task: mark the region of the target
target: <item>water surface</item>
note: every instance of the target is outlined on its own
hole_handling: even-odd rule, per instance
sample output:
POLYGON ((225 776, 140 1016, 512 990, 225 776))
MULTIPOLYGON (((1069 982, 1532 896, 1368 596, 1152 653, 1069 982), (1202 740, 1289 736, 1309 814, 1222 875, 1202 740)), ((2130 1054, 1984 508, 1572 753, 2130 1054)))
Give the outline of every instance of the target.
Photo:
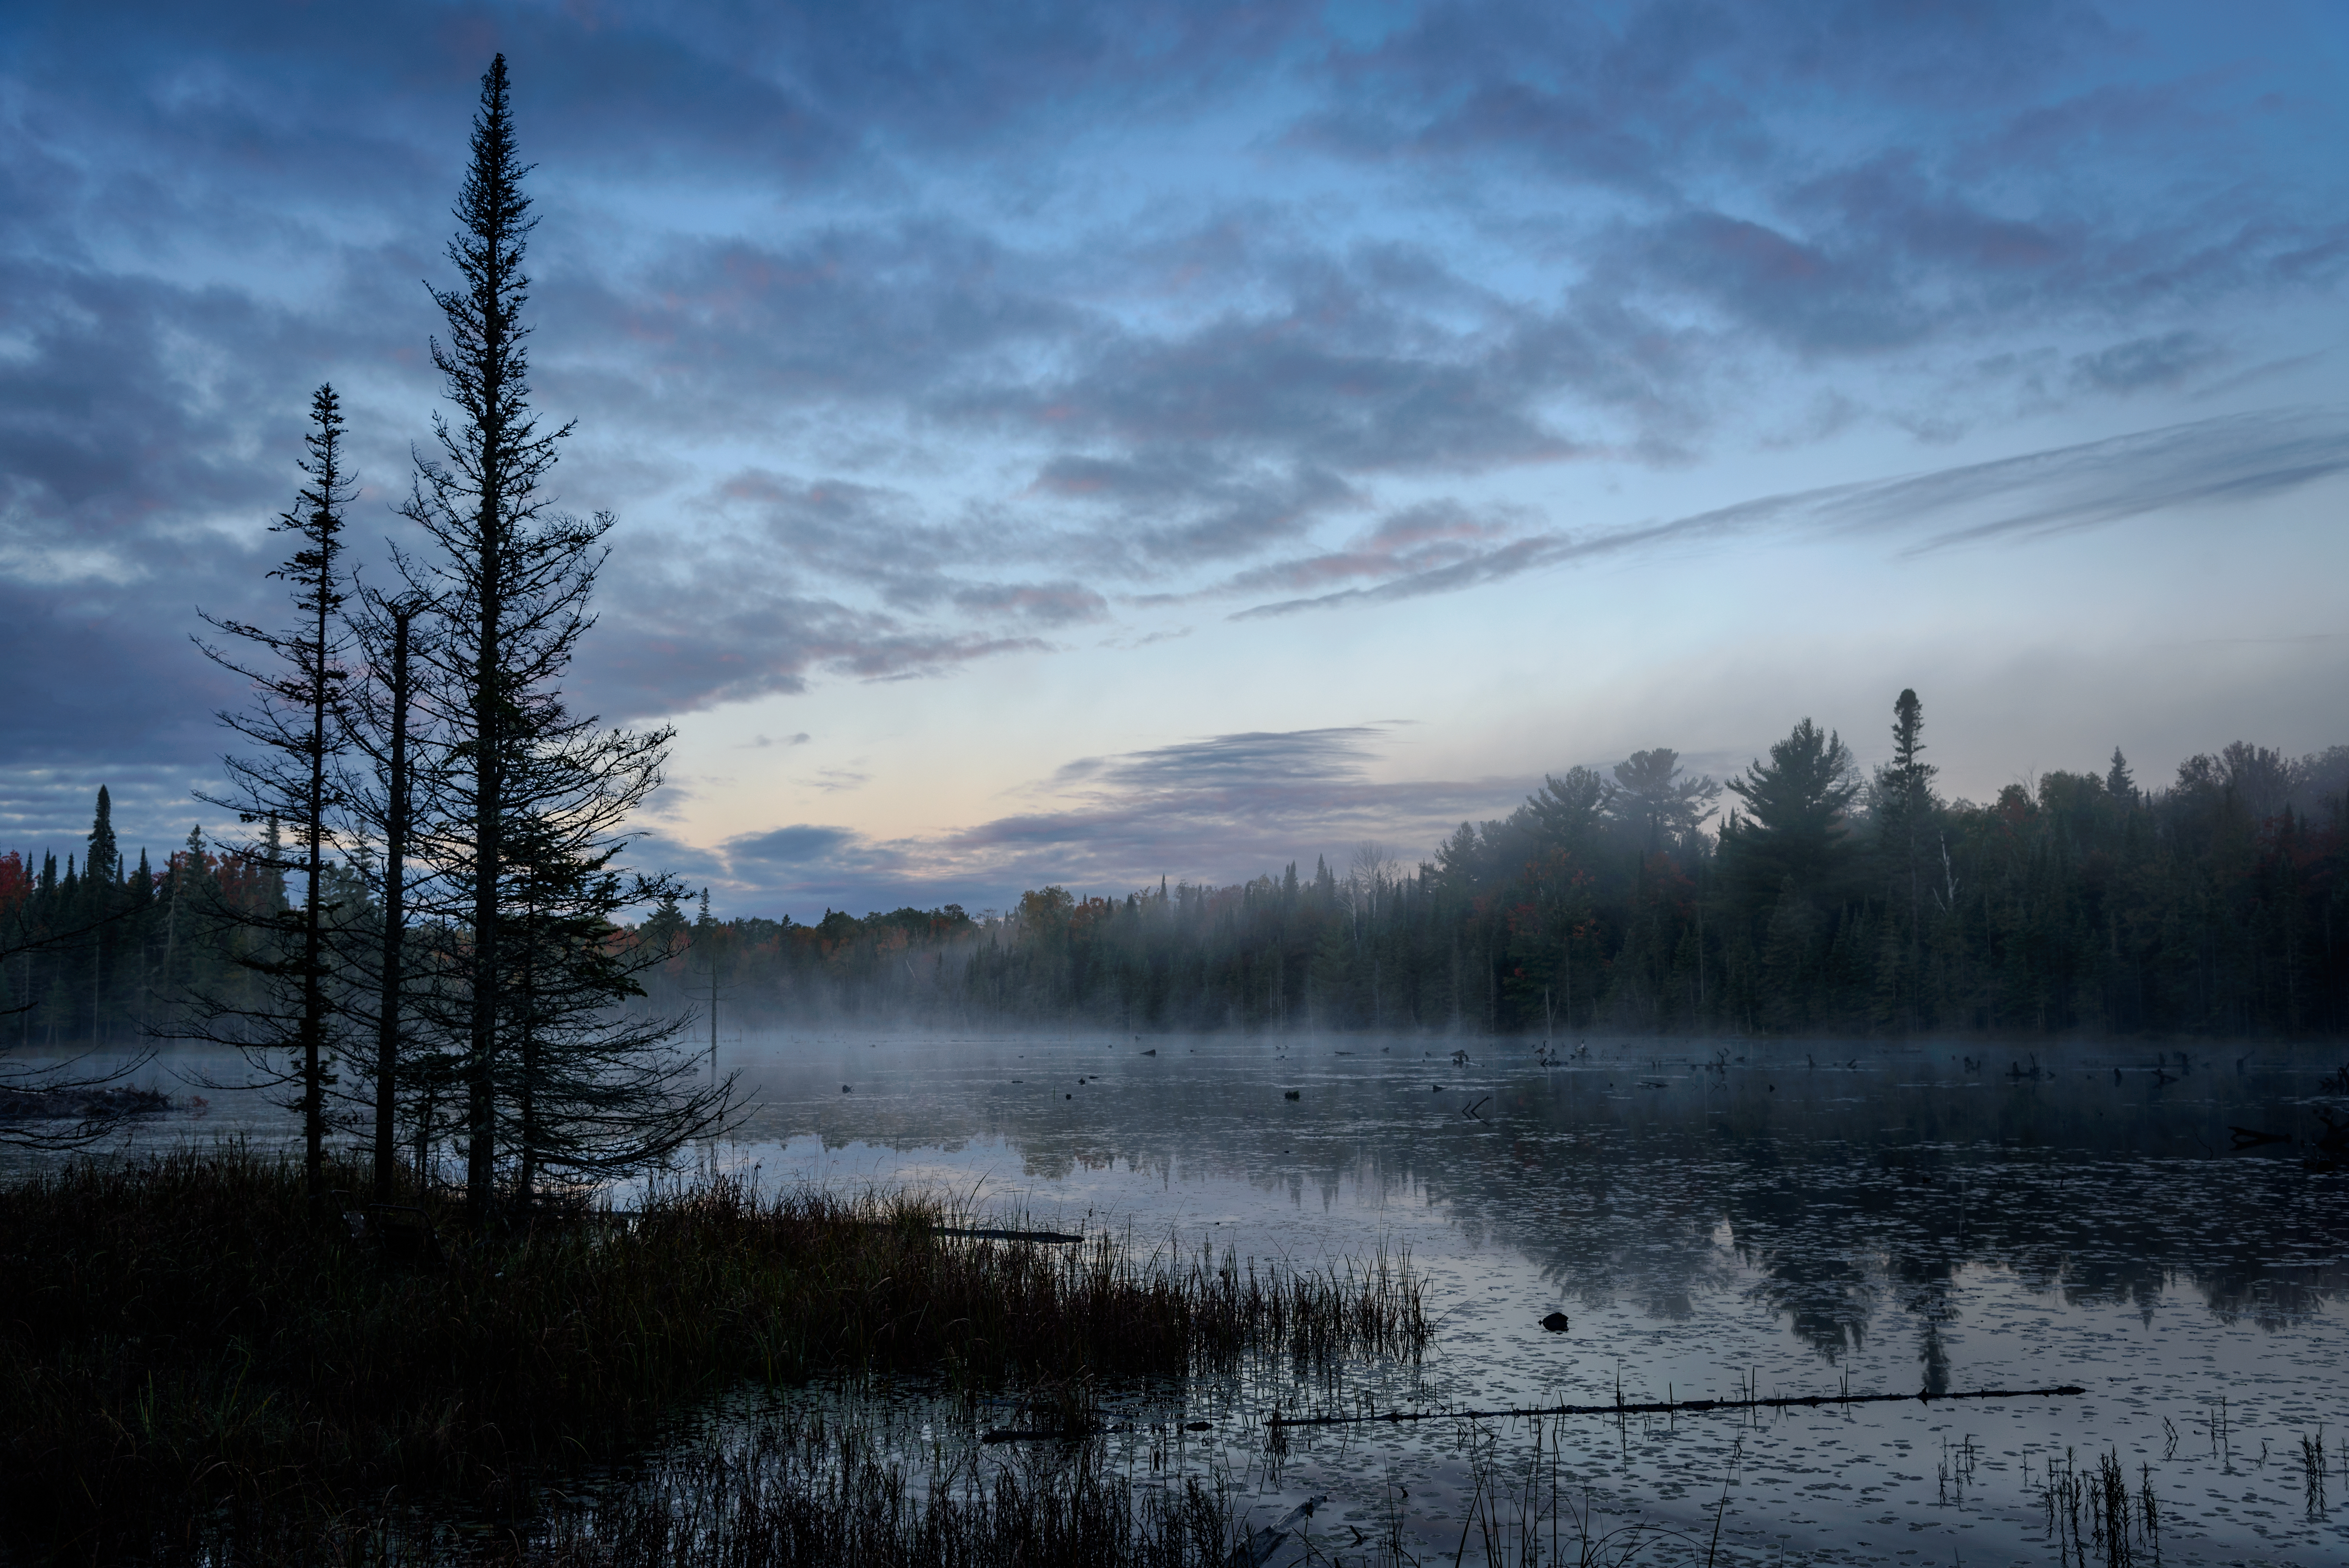
POLYGON ((2276 1047, 2004 1049, 1588 1041, 1542 1066, 1533 1042, 1396 1040, 833 1036, 757 1039, 728 1048, 761 1101, 729 1157, 771 1181, 929 1181, 1057 1229, 1122 1228, 1139 1240, 1309 1264, 1409 1250, 1441 1327, 1422 1367, 1364 1368, 1337 1392, 1265 1375, 1226 1393, 1231 1474, 1261 1491, 1262 1514, 1329 1492, 1337 1548, 1402 1503, 1424 1550, 1447 1557, 1460 1543, 1478 1444, 1516 1520, 1536 1464, 1534 1422, 1435 1422, 1297 1434, 1276 1464, 1251 1422, 1271 1406, 1428 1409, 1682 1398, 2082 1385, 2079 1398, 1545 1423, 1540 1433, 1543 1502, 1584 1492, 1603 1531, 1639 1520, 1680 1529, 1733 1561, 2049 1562, 2048 1483, 2114 1454, 2136 1495, 2155 1493, 2164 1562, 2349 1562, 2342 1319, 2349 1179, 2317 1144, 2345 1103, 2320 1088, 2337 1063, 2276 1047), (2302 1440, 2323 1438, 2325 1488, 2313 1491, 2302 1440), (2237 1150, 2232 1127, 2282 1133, 2294 1141, 2237 1150))
MULTIPOLYGON (((753 1102, 736 1135, 698 1157, 767 1183, 935 1184, 985 1212, 1061 1231, 1116 1230, 1137 1244, 1310 1265, 1408 1252, 1440 1327, 1423 1363, 1355 1367, 1337 1385, 1268 1367, 1185 1390, 1113 1390, 1111 1460, 1145 1479, 1206 1470, 1237 1489, 1260 1522, 1315 1495, 1314 1548, 1348 1553, 1396 1513, 1423 1560, 1481 1559, 1486 1519, 1565 1540, 1637 1525, 1681 1532, 1645 1540, 1641 1561, 1992 1563, 2055 1562, 2048 1499, 2108 1453, 2157 1506, 2162 1562, 2321 1564, 2349 1561, 2349 1413, 2340 1293, 2349 1277, 2349 1178, 2320 1143, 2349 1099, 2324 1091, 2337 1054, 2266 1045, 2041 1049, 1588 1040, 1543 1061, 1533 1041, 993 1036, 957 1038, 837 1033, 757 1037, 721 1047, 753 1102), (1271 1410, 1428 1410, 1850 1392, 1912 1394, 2069 1384, 2080 1397, 1669 1417, 1418 1422, 1296 1433, 1274 1454, 1260 1422, 1271 1410), (2238 1150, 2232 1128, 2291 1139, 2238 1150)), ((291 1119, 263 1103, 213 1091, 201 1115, 161 1118, 141 1140, 233 1128, 291 1140, 291 1119)))

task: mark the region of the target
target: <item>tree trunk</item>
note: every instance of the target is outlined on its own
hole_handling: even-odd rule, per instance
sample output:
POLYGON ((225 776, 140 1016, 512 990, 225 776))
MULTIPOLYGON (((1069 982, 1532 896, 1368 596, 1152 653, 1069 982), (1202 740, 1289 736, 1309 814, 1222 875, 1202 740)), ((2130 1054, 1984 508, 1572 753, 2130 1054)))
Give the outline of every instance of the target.
MULTIPOLYGON (((386 849, 378 1024, 373 1190, 378 1203, 391 1199, 396 1152, 396 1091, 405 949, 405 868, 409 826, 409 782, 406 748, 410 692, 409 646, 413 605, 394 605, 389 752, 385 829, 386 849)), ((418 1180, 425 1178, 419 1158, 418 1180)))

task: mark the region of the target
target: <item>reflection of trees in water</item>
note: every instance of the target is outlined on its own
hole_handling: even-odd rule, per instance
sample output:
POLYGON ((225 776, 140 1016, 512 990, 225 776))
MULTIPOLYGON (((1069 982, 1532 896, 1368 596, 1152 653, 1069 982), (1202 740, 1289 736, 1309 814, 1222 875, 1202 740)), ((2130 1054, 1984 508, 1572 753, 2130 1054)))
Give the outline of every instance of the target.
POLYGON ((2292 1265, 2256 1256, 2230 1261, 2218 1269, 2196 1273, 2193 1283, 2209 1310, 2227 1325, 2247 1320, 2268 1332, 2299 1326, 2320 1315, 2327 1304, 2349 1293, 2349 1265, 2336 1260, 2321 1264, 2292 1265))
POLYGON ((1112 1159, 1162 1174, 1237 1180, 1301 1204, 1311 1191, 1328 1207, 1406 1196, 1444 1210, 1472 1245, 1488 1236, 1523 1251, 1568 1301, 1589 1308, 1624 1301, 1661 1322, 1686 1320, 1702 1296, 1747 1281, 1802 1342, 1832 1360, 1859 1346, 1888 1310, 1909 1320, 1927 1389, 1947 1387, 1958 1278, 1967 1266, 1994 1268, 2075 1306, 2127 1303, 2148 1318, 2166 1292, 2189 1282, 2220 1319, 2283 1328, 2318 1313, 2349 1288, 2346 1178, 2308 1173, 2293 1160, 2217 1157, 2229 1123, 2291 1128, 2309 1082, 2196 1072, 2187 1087, 2079 1071, 2058 1060, 2040 1081, 1995 1082, 1910 1057, 1905 1076, 1771 1068, 1727 1081, 1671 1071, 1671 1090, 1608 1091, 1609 1070, 1521 1078, 1499 1086, 1490 1126, 1459 1129, 1454 1104, 1376 1079, 1316 1083, 1307 1120, 1282 1110, 1260 1065, 1169 1073, 1144 1093, 1088 1104, 1071 1066, 1030 1064, 1030 1079, 1066 1075, 1067 1084, 985 1085, 891 1105, 807 1102, 816 1130, 910 1149, 999 1136, 1019 1150, 1029 1176, 1050 1181, 1112 1159))
POLYGON ((1879 1282, 1860 1262, 1820 1250, 1795 1247, 1764 1255, 1762 1281, 1753 1293, 1788 1320, 1792 1333, 1832 1362, 1847 1351, 1861 1350, 1878 1297, 1879 1282))
POLYGON ((1713 1243, 1722 1218, 1715 1179, 1696 1162, 1657 1158, 1622 1139, 1586 1134, 1527 1135, 1489 1140, 1425 1178, 1428 1193, 1458 1217, 1473 1216, 1534 1262, 1567 1303, 1591 1311, 1627 1298, 1652 1319, 1680 1322, 1692 1315, 1698 1296, 1729 1287, 1738 1275, 1735 1263, 1713 1243))
MULTIPOLYGON (((1927 1085, 1882 1090, 1796 1117, 1733 1098, 1705 1121, 1647 1127, 1628 1145, 1583 1137, 1556 1150, 1559 1161, 1606 1160, 1603 1176, 1568 1167, 1549 1173, 1552 1185, 1595 1190, 1640 1218, 1635 1243, 1603 1225, 1559 1233, 1519 1223, 1516 1237, 1555 1279, 1663 1307, 1657 1317, 1682 1316, 1689 1282, 1717 1283, 1715 1222, 1728 1223, 1737 1261, 1761 1276, 1753 1289, 1804 1343, 1832 1360, 1858 1346, 1888 1306, 1912 1323, 1926 1390, 1947 1392, 1960 1273, 1971 1264, 2009 1271, 2023 1286, 2081 1306, 2127 1303, 2148 1321, 2166 1291, 2190 1280, 2214 1315, 2278 1328, 2303 1321, 2349 1289, 2348 1228, 2325 1219, 2344 1183, 2285 1161, 2203 1158, 2210 1125, 2238 1115, 2226 1099, 2115 1106, 2108 1071, 2092 1081, 1980 1088, 1927 1085)), ((2269 1110, 2262 1126, 2289 1118, 2269 1110)))
POLYGON ((1958 1316, 1952 1296, 1960 1263, 1953 1238, 1935 1237, 1913 1252, 1892 1253, 1889 1271, 1892 1297, 1916 1322, 1923 1391, 1938 1397, 1950 1391, 1950 1360, 1944 1328, 1958 1316))

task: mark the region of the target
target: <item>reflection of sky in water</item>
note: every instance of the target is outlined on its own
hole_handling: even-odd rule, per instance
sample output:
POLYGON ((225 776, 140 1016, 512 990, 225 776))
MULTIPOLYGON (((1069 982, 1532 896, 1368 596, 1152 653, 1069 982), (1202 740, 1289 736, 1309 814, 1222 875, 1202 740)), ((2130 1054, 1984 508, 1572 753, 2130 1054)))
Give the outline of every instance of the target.
MULTIPOLYGON (((935 1184, 994 1216, 1307 1264, 1408 1248, 1442 1329, 1423 1370, 1366 1369, 1333 1393, 1265 1369, 1192 1400, 1230 1431, 1271 1405, 1518 1406, 1628 1398, 1824 1393, 2084 1384, 2084 1398, 1635 1421, 1572 1418, 1543 1436, 1568 1489, 1586 1485, 1613 1523, 1639 1514, 1704 1532, 1728 1482, 1723 1552, 1743 1560, 2038 1562, 2052 1557, 2037 1493, 2051 1457, 2117 1449, 2134 1482, 2146 1465, 2166 1507, 2165 1562, 2349 1560, 2349 1529, 2309 1519, 2299 1438, 2326 1429, 2331 1502, 2349 1507, 2349 1408, 2340 1315, 2349 1177, 2304 1166, 2322 1064, 2271 1047, 2195 1050, 2182 1077, 2162 1083, 2140 1048, 2061 1053, 2051 1077, 2016 1080, 2002 1050, 1971 1069, 1951 1051, 1863 1052, 1855 1067, 1813 1065, 1798 1048, 1736 1043, 1717 1069, 1686 1046, 1599 1045, 1569 1067, 1543 1070, 1516 1042, 1475 1041, 1464 1066, 1428 1040, 1288 1042, 1154 1037, 936 1040, 826 1036, 728 1046, 758 1103, 733 1140, 700 1158, 780 1183, 935 1184), (2233 1124, 2293 1132, 2304 1147, 2233 1153, 2233 1124), (2213 1416, 2225 1397, 2228 1444, 2214 1455, 2213 1416), (1573 1320, 1562 1336, 1537 1326, 1555 1307, 1573 1320)), ((1302 1435, 1271 1472, 1253 1438, 1220 1455, 1274 1507, 1319 1491, 1367 1530, 1390 1487, 1444 1556, 1458 1542, 1468 1429, 1433 1422, 1302 1435)), ((210 1122, 290 1137, 290 1123, 214 1095, 210 1122)), ((1503 1471, 1528 1457, 1527 1424, 1487 1425, 1503 1471)))

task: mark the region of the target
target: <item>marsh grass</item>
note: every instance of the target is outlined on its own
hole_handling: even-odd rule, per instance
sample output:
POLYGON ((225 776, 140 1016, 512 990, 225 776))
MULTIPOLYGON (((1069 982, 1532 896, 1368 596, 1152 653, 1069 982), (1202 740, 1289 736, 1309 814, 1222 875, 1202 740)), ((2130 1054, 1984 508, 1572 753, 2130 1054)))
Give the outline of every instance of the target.
POLYGON ((2094 1470, 2083 1471, 2070 1448, 2060 1463, 2051 1458, 2041 1493, 2049 1540, 2058 1546, 2061 1562, 2084 1565, 2099 1559, 2108 1568, 2132 1568, 2141 1550, 2158 1562, 2160 1548, 2159 1506, 2147 1465, 2140 1468, 2141 1486, 2133 1499, 2116 1448, 2097 1457, 2094 1470))
MULTIPOLYGON (((513 1556, 530 1564, 657 1563, 680 1568, 763 1568, 770 1564, 870 1564, 879 1568, 1051 1564, 1090 1568, 1223 1568, 1231 1549, 1233 1511, 1226 1496, 1195 1474, 1154 1485, 1102 1470, 1098 1444, 1077 1443, 1002 1462, 926 1474, 854 1417, 818 1410, 776 1419, 676 1449, 604 1501, 566 1511, 513 1556)), ((976 1451, 963 1444, 955 1450, 969 1460, 976 1451)))
POLYGON ((1486 1429, 1464 1432, 1474 1484, 1456 1538, 1434 1548, 1408 1532, 1407 1492, 1391 1480, 1368 1517, 1306 1505, 1255 1530, 1257 1483, 1194 1468, 1119 1473, 1112 1451, 1095 1439, 989 1452, 967 1421, 934 1435, 935 1406, 914 1417, 877 1402, 838 1398, 729 1412, 599 1491, 547 1511, 528 1532, 462 1543, 447 1530, 413 1517, 368 1542, 368 1562, 436 1561, 457 1553, 514 1568, 569 1568, 623 1563, 675 1568, 753 1568, 842 1563, 901 1568, 1411 1568, 1475 1563, 1489 1568, 1633 1568, 1643 1563, 1715 1564, 1728 1498, 1727 1478, 1711 1531, 1695 1533, 1607 1509, 1565 1479, 1556 1440, 1512 1460, 1486 1429))
MULTIPOLYGON (((0 1192, 0 1538, 30 1556, 90 1561, 170 1553, 233 1538, 238 1560, 298 1559, 315 1543, 361 1541, 388 1501, 440 1497, 472 1510, 517 1509, 538 1478, 643 1447, 699 1404, 742 1383, 792 1384, 821 1373, 920 1373, 956 1388, 1092 1389, 1103 1379, 1177 1377, 1268 1353, 1309 1365, 1357 1352, 1416 1354, 1428 1331, 1408 1262, 1315 1274, 1135 1250, 1107 1235, 1071 1247, 940 1235, 970 1218, 924 1194, 761 1193, 723 1178, 650 1194, 635 1215, 551 1212, 475 1234, 429 1191, 401 1195, 436 1225, 442 1255, 425 1266, 395 1262, 342 1212, 305 1202, 297 1168, 233 1146, 113 1168, 84 1163, 0 1192)), ((332 1184, 362 1191, 363 1171, 333 1171, 332 1184)))

